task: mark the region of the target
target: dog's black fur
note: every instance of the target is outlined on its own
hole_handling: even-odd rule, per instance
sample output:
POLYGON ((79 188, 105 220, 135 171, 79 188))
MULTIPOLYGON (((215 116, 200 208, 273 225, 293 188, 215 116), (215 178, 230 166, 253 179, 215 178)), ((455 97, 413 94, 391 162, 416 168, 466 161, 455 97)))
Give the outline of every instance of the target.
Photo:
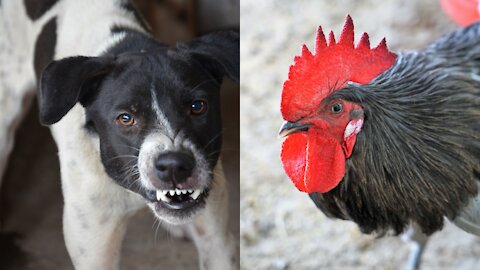
POLYGON ((25 6, 26 12, 30 19, 34 21, 38 19, 55 5, 58 1, 59 0, 24 0, 24 4, 25 6))
POLYGON ((57 27, 57 22, 55 17, 47 22, 42 29, 35 43, 34 54, 34 67, 36 78, 39 79, 42 71, 49 63, 53 60, 55 52, 55 45, 57 41, 57 35, 56 37, 57 27))

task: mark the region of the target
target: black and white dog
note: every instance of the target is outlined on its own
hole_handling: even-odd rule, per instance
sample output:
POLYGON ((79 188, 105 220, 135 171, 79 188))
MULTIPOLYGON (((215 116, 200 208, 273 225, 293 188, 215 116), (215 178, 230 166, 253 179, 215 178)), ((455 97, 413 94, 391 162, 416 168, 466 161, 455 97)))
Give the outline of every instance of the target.
POLYGON ((219 87, 225 75, 238 82, 239 72, 239 35, 231 32, 219 32, 170 48, 153 39, 127 0, 0 0, 0 120, 5 128, 0 129, 0 175, 5 168, 6 161, 13 144, 13 133, 38 81, 38 95, 41 123, 49 125, 59 150, 64 201, 63 225, 67 249, 76 269, 117 269, 119 265, 119 253, 128 218, 147 205, 159 219, 169 227, 174 227, 192 238, 198 249, 201 269, 235 269, 239 267, 235 240, 227 228, 227 196, 224 177, 219 159, 222 132, 219 101, 219 87))

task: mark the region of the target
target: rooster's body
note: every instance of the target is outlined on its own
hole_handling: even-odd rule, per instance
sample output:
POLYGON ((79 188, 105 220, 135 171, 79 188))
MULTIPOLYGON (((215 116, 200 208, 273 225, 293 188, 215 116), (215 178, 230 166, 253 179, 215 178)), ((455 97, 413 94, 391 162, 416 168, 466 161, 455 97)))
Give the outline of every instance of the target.
MULTIPOLYGON (((317 40, 316 56, 304 51, 291 68, 282 96, 282 115, 287 122, 282 129, 282 134, 287 136, 282 149, 282 161, 287 174, 301 191, 307 192, 318 207, 329 217, 352 220, 366 233, 390 230, 401 232, 411 223, 416 223, 427 235, 442 228, 445 217, 454 220, 461 228, 480 235, 480 197, 477 197, 480 181, 480 22, 442 37, 428 48, 415 52, 402 52, 395 55, 387 50, 384 41, 371 52, 383 51, 372 57, 359 56, 344 51, 353 50, 353 27, 349 16, 346 25, 338 43, 331 37, 327 48, 337 47, 348 38, 352 44, 335 50, 342 56, 334 59, 313 59, 322 52, 323 42, 321 28, 317 40), (322 60, 327 65, 343 61, 337 68, 345 73, 345 77, 310 78, 318 71, 311 69, 321 65, 322 60), (373 66, 374 73, 362 77, 369 64, 373 66), (359 63, 368 65, 358 70, 351 66, 359 63), (316 79, 322 87, 311 89, 316 79), (350 61, 344 55, 363 58, 350 61)), ((365 43, 362 37, 357 49, 365 43)))

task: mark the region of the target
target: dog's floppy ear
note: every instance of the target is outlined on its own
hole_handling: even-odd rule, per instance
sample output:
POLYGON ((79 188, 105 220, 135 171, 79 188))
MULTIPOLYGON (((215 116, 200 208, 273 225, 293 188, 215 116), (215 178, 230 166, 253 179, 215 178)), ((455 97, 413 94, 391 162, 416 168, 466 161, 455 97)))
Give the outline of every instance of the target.
POLYGON ((77 56, 54 61, 47 66, 42 73, 40 80, 38 97, 40 114, 40 122, 45 125, 50 125, 57 122, 78 102, 82 102, 88 92, 92 87, 92 82, 106 74, 112 70, 114 61, 113 57, 91 57, 77 56))
POLYGON ((239 82, 240 59, 239 50, 239 33, 232 31, 221 31, 211 33, 187 43, 182 43, 177 45, 178 48, 190 54, 207 70, 220 82, 225 75, 236 82, 239 82))

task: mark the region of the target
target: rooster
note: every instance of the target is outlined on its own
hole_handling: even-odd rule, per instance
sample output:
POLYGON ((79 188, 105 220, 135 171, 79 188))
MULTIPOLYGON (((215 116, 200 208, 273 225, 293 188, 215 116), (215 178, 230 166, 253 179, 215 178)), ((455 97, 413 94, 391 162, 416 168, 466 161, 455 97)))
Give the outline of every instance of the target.
POLYGON ((281 112, 285 121, 279 133, 285 138, 282 147, 281 158, 285 172, 299 190, 308 194, 320 210, 330 217, 354 221, 364 233, 393 231, 398 234, 414 223, 427 236, 442 228, 445 216, 465 230, 480 236, 480 199, 478 195, 480 180, 480 23, 449 33, 421 51, 394 53, 388 50, 385 38, 374 48, 370 48, 368 33, 364 33, 358 44, 354 46, 354 28, 352 18, 348 15, 337 43, 333 32, 329 32, 328 43, 321 27, 318 28, 314 54, 304 44, 300 56, 295 57, 282 91, 281 112))

